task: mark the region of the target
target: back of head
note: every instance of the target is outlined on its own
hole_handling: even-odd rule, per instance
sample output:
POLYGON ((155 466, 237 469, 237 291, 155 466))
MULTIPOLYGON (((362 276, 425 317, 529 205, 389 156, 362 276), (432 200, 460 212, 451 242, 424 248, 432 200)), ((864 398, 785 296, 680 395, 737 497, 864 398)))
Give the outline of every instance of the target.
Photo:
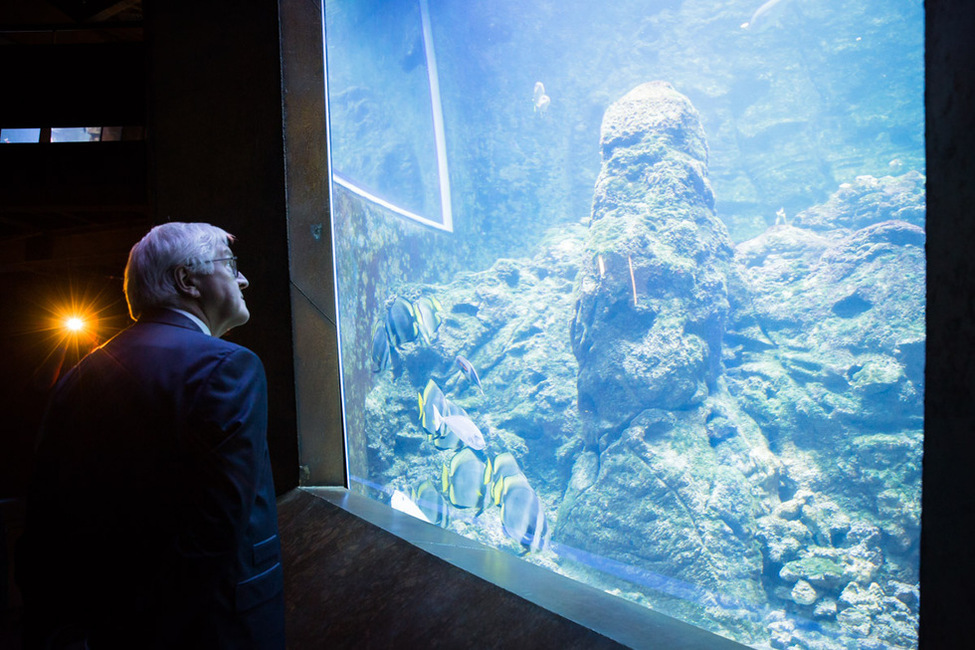
POLYGON ((138 319, 145 310, 163 307, 180 307, 180 295, 176 288, 173 272, 179 266, 197 266, 202 273, 213 273, 212 260, 216 247, 233 242, 233 237, 221 228, 205 223, 170 222, 154 227, 131 249, 125 271, 124 288, 131 318, 138 319))

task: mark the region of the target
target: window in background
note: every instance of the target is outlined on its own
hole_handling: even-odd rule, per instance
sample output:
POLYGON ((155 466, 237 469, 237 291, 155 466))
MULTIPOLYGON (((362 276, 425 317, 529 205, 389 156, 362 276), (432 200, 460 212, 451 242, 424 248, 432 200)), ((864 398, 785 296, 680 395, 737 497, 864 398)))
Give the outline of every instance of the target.
POLYGON ((114 127, 59 127, 47 129, 3 129, 0 138, 5 143, 34 143, 99 142, 142 140, 144 136, 144 127, 114 127))
POLYGON ((101 140, 101 127, 77 127, 73 128, 51 128, 51 143, 64 142, 96 142, 101 140))
POLYGON ((37 143, 39 140, 41 129, 29 129, 3 129, 0 132, 0 142, 7 143, 37 143))

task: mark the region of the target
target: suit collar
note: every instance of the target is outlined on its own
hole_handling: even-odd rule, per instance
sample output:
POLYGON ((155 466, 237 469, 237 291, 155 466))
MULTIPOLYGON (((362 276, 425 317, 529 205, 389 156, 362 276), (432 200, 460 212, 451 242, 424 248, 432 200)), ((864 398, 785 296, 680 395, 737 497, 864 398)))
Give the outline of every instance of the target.
POLYGON ((184 314, 165 308, 158 308, 145 311, 138 320, 139 323, 150 322, 175 326, 198 332, 203 333, 199 326, 184 314))
POLYGON ((212 332, 208 326, 201 319, 190 312, 180 309, 172 308, 172 311, 175 311, 180 314, 185 316, 195 324, 201 331, 211 337, 212 332))

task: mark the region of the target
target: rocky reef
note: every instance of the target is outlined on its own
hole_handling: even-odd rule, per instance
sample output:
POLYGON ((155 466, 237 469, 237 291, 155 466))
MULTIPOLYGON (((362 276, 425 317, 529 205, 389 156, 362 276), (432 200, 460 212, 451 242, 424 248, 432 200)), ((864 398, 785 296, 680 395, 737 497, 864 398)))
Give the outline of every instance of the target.
MULTIPOLYGON (((722 345, 729 309, 727 279, 733 251, 732 242, 713 212, 714 200, 707 177, 707 147, 697 114, 689 101, 664 82, 640 85, 609 108, 601 129, 603 166, 596 186, 592 218, 576 293, 576 312, 569 332, 579 366, 578 392, 585 432, 597 457, 579 459, 560 511, 556 536, 566 544, 666 575, 715 593, 720 591, 750 603, 760 598, 761 553, 749 524, 758 514, 749 482, 738 461, 720 463, 707 432, 719 412, 727 417, 730 399, 718 403, 722 345), (605 506, 617 503, 633 504, 621 509, 605 506)), ((750 469, 762 482, 774 470, 766 459, 750 469)))
POLYGON ((720 370, 721 339, 728 313, 727 269, 732 256, 732 241, 714 213, 714 198, 707 176, 707 146, 697 113, 688 100, 663 81, 640 85, 611 106, 604 117, 601 133, 603 168, 596 182, 591 221, 576 291, 576 312, 569 329, 573 350, 579 364, 578 398, 590 440, 618 434, 637 414, 651 407, 676 410, 702 403, 720 370), (610 392, 612 400, 602 398, 610 392))
MULTIPOLYGON (((364 405, 369 481, 402 490, 438 476, 447 453, 432 446, 417 421, 417 394, 431 378, 479 424, 491 454, 512 451, 541 500, 552 530, 552 549, 528 553, 526 558, 749 644, 777 648, 907 648, 916 644, 924 367, 924 176, 914 171, 895 177, 862 176, 837 188, 825 202, 788 216, 753 239, 734 245, 714 209, 704 132, 692 103, 666 83, 640 84, 606 110, 601 132, 602 165, 588 222, 551 229, 530 257, 498 260, 489 270, 458 274, 437 284, 402 284, 389 290, 410 300, 434 294, 444 306, 444 322, 429 345, 416 340, 393 351, 390 368, 374 375, 364 405), (479 371, 484 393, 470 385, 453 361, 461 353, 479 371)), ((519 551, 500 531, 495 513, 455 518, 453 528, 486 542, 519 551)))

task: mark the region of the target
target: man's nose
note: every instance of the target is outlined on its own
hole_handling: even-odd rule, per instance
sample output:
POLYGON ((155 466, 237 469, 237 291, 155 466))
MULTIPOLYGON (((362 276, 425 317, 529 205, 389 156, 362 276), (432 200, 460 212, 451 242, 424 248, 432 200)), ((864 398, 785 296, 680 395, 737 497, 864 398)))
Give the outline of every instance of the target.
POLYGON ((238 272, 236 280, 240 288, 243 289, 247 288, 249 285, 249 283, 245 276, 239 270, 238 272))

